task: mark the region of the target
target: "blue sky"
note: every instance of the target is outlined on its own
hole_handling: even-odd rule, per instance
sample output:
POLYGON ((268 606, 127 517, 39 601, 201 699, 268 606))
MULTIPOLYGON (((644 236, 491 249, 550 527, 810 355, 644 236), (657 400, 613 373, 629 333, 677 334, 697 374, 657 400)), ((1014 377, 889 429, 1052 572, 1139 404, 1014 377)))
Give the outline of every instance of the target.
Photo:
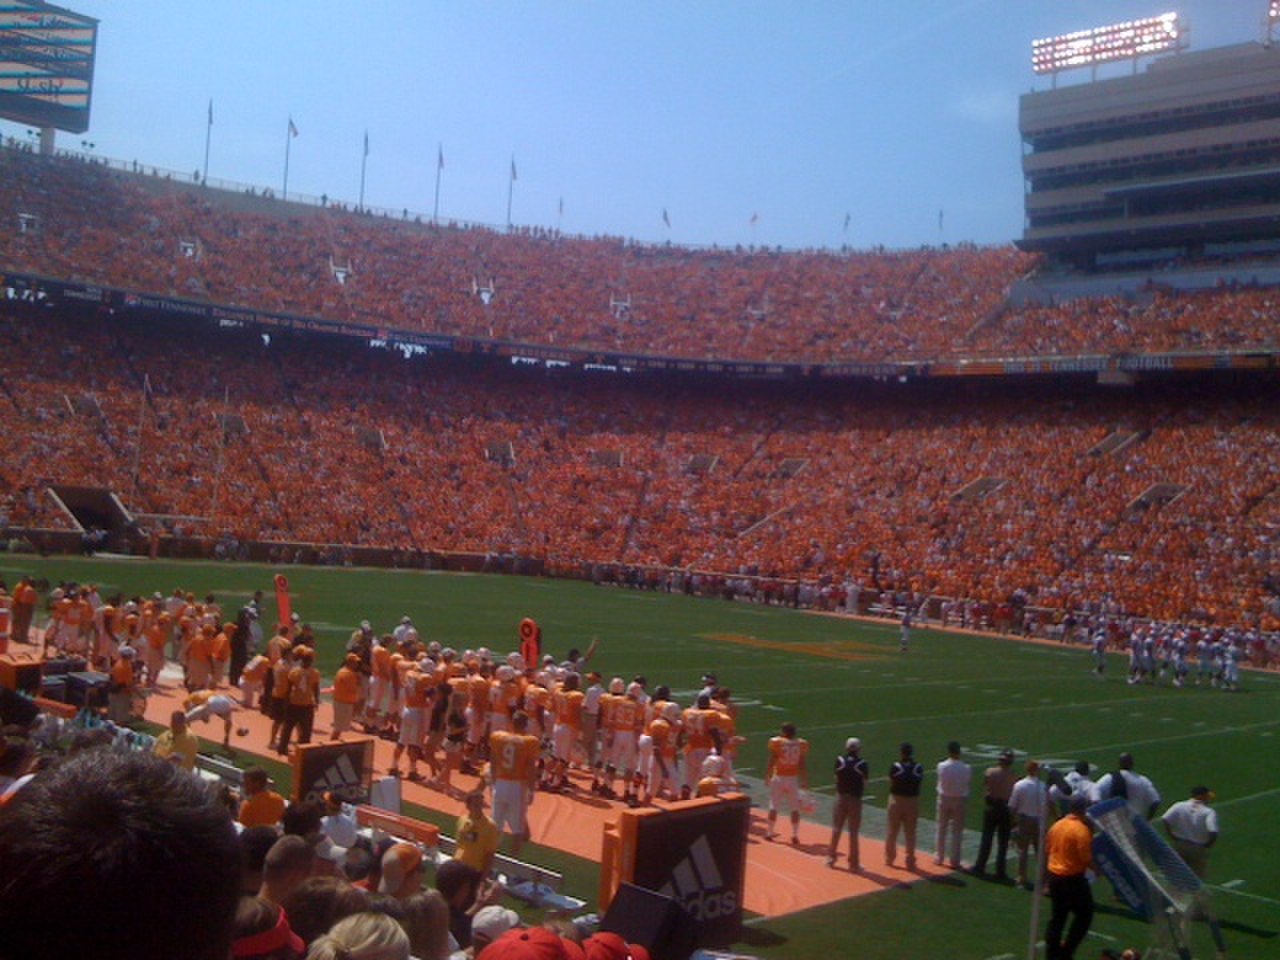
MULTIPOLYGON (((513 222, 660 242, 810 246, 908 246, 945 241, 1008 242, 1022 229, 1018 96, 1047 82, 1030 71, 1030 43, 1037 38, 1177 9, 1190 25, 1192 50, 1258 39, 1267 0, 953 0, 943 3, 908 0, 681 0, 518 0, 398 0, 181 3, 173 0, 74 0, 63 5, 101 20, 92 121, 85 136, 58 134, 63 147, 90 140, 98 154, 191 173, 203 165, 208 101, 214 100, 210 177, 281 189, 288 116, 299 128, 290 150, 289 190, 354 202, 359 193, 363 136, 368 129, 367 204, 431 213, 438 144, 442 144, 441 217, 505 224, 511 157, 518 171, 512 198, 513 222)), ((0 122, 4 134, 25 136, 25 128, 0 122)))

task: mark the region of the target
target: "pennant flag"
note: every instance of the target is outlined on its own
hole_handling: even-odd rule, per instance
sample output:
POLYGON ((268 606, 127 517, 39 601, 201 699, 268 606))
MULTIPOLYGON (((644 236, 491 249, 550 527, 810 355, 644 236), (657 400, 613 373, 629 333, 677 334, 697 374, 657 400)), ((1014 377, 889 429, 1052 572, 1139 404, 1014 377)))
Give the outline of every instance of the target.
POLYGON ((511 161, 510 177, 512 181, 518 181, 517 170, 513 157, 511 161))
POLYGON ((753 212, 753 213, 749 221, 750 224, 753 228, 758 222, 759 218, 758 213, 753 212))
POLYGON ((212 126, 214 121, 213 114, 213 102, 210 98, 208 108, 208 125, 212 126))
POLYGON ((369 139, 367 129, 364 134, 363 150, 363 154, 366 158, 369 154, 369 139))
POLYGON ((299 134, 298 129, 294 123, 291 116, 288 118, 288 131, 289 135, 296 138, 299 134))
POLYGON ((560 215, 563 215, 564 209, 564 202, 563 197, 559 197, 558 211, 560 215))
POLYGON ((942 231, 944 227, 944 212, 941 208, 938 215, 938 227, 939 231, 942 231))
POLYGON ((851 222, 851 215, 847 212, 844 220, 844 224, 843 228, 845 233, 847 233, 851 222))
POLYGON ((669 217, 667 209, 663 208, 662 214, 662 218, 665 225, 669 228, 671 227, 671 223, 669 217))
POLYGON ((445 166, 445 163, 442 150, 442 144, 438 144, 438 170, 443 170, 445 166))

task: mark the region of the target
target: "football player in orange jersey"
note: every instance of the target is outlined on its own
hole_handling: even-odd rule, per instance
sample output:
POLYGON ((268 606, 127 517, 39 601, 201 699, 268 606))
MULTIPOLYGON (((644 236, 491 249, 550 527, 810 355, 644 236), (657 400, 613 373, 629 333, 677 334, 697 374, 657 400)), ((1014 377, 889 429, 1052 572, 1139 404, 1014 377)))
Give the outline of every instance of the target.
POLYGON ((649 723, 646 732, 651 741, 650 765, 646 781, 645 804, 650 803, 655 799, 676 799, 679 795, 677 763, 677 748, 680 731, 681 712, 679 704, 665 700, 655 702, 660 708, 649 723))
POLYGON ((719 713, 711 707, 710 694, 700 692, 694 707, 684 709, 682 716, 682 728, 685 739, 684 780, 681 791, 682 798, 689 798, 701 776, 702 762, 714 749, 718 749, 719 723, 719 713))
POLYGON ((427 712, 434 684, 434 677, 421 671, 416 663, 411 661, 411 667, 405 676, 403 690, 404 699, 398 741, 393 754, 393 761, 389 772, 394 776, 400 776, 399 761, 407 747, 409 758, 408 779, 415 782, 423 779, 417 768, 418 761, 422 758, 422 746, 427 732, 427 712))
POLYGON ((768 744, 768 757, 764 780, 769 789, 768 839, 776 838, 776 823, 779 807, 788 806, 792 828, 792 844, 798 844, 800 790, 808 788, 807 767, 808 742, 797 736, 795 724, 788 722, 781 726, 781 735, 771 738, 768 744))
POLYGON ((493 793, 493 819, 500 829, 505 829, 512 835, 512 854, 518 854, 523 844, 530 836, 527 817, 527 807, 531 804, 536 786, 537 768, 540 746, 538 739, 528 734, 528 717, 521 711, 516 711, 511 718, 512 729, 508 731, 496 731, 490 735, 490 770, 493 793))
POLYGON ((602 746, 599 763, 593 771, 592 792, 612 799, 616 797, 610 785, 616 774, 616 768, 614 763, 613 712, 618 702, 625 699, 625 684, 621 677, 615 677, 610 680, 608 692, 601 695, 599 699, 599 726, 602 733, 602 746))
POLYGON ((552 697, 554 724, 552 734, 552 762, 548 765, 547 776, 548 790, 563 791, 569 787, 568 770, 573 758, 573 752, 582 734, 583 714, 585 695, 580 689, 580 677, 574 673, 567 673, 552 697))
POLYGON ((643 720, 643 708, 639 700, 644 691, 638 683, 633 682, 626 688, 623 696, 615 699, 610 715, 610 731, 612 743, 612 764, 607 769, 608 777, 606 795, 613 794, 613 774, 620 774, 623 779, 623 799, 630 806, 637 806, 636 789, 642 777, 637 765, 638 753, 638 738, 643 720))

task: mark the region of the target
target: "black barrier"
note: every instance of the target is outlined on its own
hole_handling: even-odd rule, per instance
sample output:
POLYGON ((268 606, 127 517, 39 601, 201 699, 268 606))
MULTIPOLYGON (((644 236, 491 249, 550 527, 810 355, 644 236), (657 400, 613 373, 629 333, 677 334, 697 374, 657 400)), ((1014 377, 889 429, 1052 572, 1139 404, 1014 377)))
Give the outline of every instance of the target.
POLYGON ((294 802, 321 801, 325 792, 331 792, 345 802, 356 804, 367 803, 370 795, 373 773, 374 740, 370 737, 357 740, 301 746, 296 749, 293 760, 294 802))
POLYGON ((658 817, 638 818, 632 883, 674 900, 696 924, 698 943, 708 945, 729 944, 738 939, 741 930, 747 850, 746 843, 750 814, 750 800, 744 796, 733 796, 713 805, 673 806, 658 817))

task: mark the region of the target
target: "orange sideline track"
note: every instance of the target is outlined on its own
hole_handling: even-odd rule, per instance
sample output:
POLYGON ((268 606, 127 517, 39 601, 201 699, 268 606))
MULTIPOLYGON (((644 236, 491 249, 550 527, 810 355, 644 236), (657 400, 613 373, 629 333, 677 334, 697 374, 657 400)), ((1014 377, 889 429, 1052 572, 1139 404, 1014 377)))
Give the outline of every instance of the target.
MULTIPOLYGON (((744 904, 747 911, 766 917, 775 917, 948 873, 947 869, 934 865, 923 836, 919 838, 919 864, 915 872, 885 866, 882 842, 862 837, 859 852, 865 872, 858 876, 845 869, 843 855, 838 869, 825 866, 830 827, 802 819, 799 847, 788 843, 790 827, 783 816, 779 821, 780 841, 767 842, 765 811, 753 808, 748 840, 748 859, 744 904)), ((579 790, 572 797, 538 792, 529 810, 532 841, 599 863, 602 859, 603 828, 625 806, 579 790)), ((257 710, 239 710, 234 714, 233 727, 249 730, 245 737, 231 736, 236 752, 281 759, 267 744, 271 722, 257 710)), ((462 814, 463 804, 440 791, 406 779, 402 781, 403 800, 450 815, 462 814)), ((146 719, 166 726, 173 711, 181 706, 182 688, 169 677, 172 666, 162 674, 161 690, 148 697, 146 719)), ((375 749, 375 773, 384 774, 390 768, 393 743, 379 739, 375 749)), ((312 742, 322 742, 329 737, 330 706, 322 703, 317 715, 312 742)), ((220 742, 223 730, 221 720, 195 724, 193 731, 200 737, 220 742)), ((464 790, 473 786, 477 778, 458 775, 453 783, 464 790)), ((225 690, 235 701, 240 701, 236 691, 225 690)), ((847 836, 841 844, 841 853, 847 852, 847 836)))

